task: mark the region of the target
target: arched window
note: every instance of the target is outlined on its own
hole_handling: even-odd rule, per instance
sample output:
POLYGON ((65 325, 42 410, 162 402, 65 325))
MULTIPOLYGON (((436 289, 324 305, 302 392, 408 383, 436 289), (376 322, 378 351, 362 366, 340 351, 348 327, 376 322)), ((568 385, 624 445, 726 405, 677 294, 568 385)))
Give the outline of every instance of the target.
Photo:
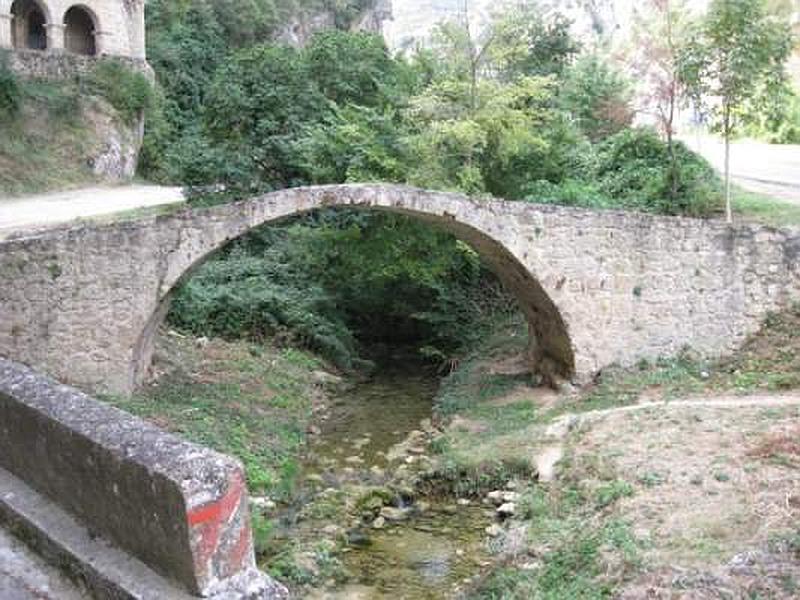
POLYGON ((12 44, 14 48, 23 49, 44 50, 48 48, 46 27, 47 21, 44 9, 34 0, 15 0, 12 5, 11 10, 12 19, 11 23, 12 37, 12 44))
POLYGON ((95 33, 97 29, 96 21, 93 15, 85 8, 78 6, 73 6, 66 13, 64 18, 65 34, 65 49, 71 53, 93 56, 96 54, 96 50, 95 33))

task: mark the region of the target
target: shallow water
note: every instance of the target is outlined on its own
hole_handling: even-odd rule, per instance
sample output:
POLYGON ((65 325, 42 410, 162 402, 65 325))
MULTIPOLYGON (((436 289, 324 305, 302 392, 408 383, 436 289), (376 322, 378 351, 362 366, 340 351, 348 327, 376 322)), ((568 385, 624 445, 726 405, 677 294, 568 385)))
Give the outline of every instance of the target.
MULTIPOLYGON (((481 506, 457 506, 453 499, 441 500, 426 498, 424 510, 411 510, 408 519, 377 530, 365 523, 356 529, 361 543, 347 546, 339 557, 351 576, 347 584, 305 594, 307 598, 317 599, 380 600, 385 599, 431 600, 456 597, 464 580, 478 572, 487 558, 484 542, 484 529, 491 521, 481 506)), ((318 435, 314 437, 304 471, 313 478, 323 477, 327 485, 343 480, 373 482, 375 469, 385 470, 389 474, 397 462, 390 464, 386 456, 390 449, 420 427, 422 421, 431 417, 433 400, 438 386, 437 379, 423 369, 385 368, 368 380, 344 390, 335 398, 318 435)), ((325 528, 326 522, 306 523, 295 530, 294 536, 325 528)), ((309 491, 304 501, 312 501, 309 491)))

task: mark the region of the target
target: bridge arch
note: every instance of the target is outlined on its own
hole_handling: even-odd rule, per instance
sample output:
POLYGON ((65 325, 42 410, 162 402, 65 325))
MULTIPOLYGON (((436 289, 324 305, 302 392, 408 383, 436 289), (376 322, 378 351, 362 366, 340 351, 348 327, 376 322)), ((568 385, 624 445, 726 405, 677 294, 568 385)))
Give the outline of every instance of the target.
POLYGON ((547 384, 556 385, 561 381, 571 379, 575 373, 575 355, 564 315, 530 269, 501 238, 506 231, 501 219, 488 219, 479 201, 454 194, 434 193, 403 186, 348 185, 298 188, 277 192, 246 201, 201 211, 214 226, 203 228, 203 240, 194 236, 201 230, 193 230, 168 257, 168 274, 161 285, 157 304, 137 338, 133 351, 131 378, 135 387, 147 380, 152 359, 155 336, 168 311, 173 290, 211 257, 225 246, 256 228, 324 208, 345 207, 403 215, 427 223, 450 233, 473 248, 506 289, 516 300, 528 323, 529 341, 526 357, 532 372, 540 375, 547 384))

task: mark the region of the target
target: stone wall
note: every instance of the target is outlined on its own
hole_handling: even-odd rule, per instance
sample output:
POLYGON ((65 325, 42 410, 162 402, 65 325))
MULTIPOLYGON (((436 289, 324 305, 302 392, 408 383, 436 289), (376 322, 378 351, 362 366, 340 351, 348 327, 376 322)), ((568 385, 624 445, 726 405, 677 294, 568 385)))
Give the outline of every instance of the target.
POLYGON ((284 190, 241 203, 111 225, 75 227, 0 243, 0 276, 8 283, 0 288, 0 355, 40 368, 65 381, 92 388, 127 392, 147 378, 155 330, 166 312, 171 289, 214 251, 258 225, 326 206, 352 206, 412 215, 453 232, 475 248, 516 298, 529 321, 534 340, 531 350, 531 367, 546 376, 567 378, 582 384, 609 364, 634 365, 638 360, 672 356, 687 346, 709 357, 730 352, 758 328, 766 313, 800 299, 800 231, 753 225, 731 227, 722 222, 660 217, 617 211, 596 211, 514 202, 472 200, 463 196, 396 186, 353 185, 284 190))
POLYGON ((11 362, 0 360, 0 465, 79 519, 93 532, 133 555, 152 569, 179 584, 191 594, 221 600, 282 598, 284 589, 256 570, 243 467, 237 461, 166 433, 149 424, 11 362))
MULTIPOLYGON (((17 51, 4 50, 0 49, 0 56, 14 72, 22 77, 29 78, 52 80, 62 80, 77 76, 88 76, 98 64, 98 59, 94 57, 65 53, 50 53, 31 50, 17 51)), ((142 60, 119 57, 118 60, 130 68, 146 75, 151 81, 154 77, 152 70, 146 62, 142 60)))

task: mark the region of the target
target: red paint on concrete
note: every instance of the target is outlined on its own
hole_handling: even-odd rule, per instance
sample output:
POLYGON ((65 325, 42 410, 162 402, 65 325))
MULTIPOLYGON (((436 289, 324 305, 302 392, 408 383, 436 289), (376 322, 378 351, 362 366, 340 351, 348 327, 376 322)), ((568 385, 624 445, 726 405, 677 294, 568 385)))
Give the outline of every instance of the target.
MULTIPOLYGON (((232 477, 227 493, 220 499, 196 508, 188 512, 187 519, 190 526, 199 538, 194 550, 196 568, 205 572, 212 567, 209 563, 214 557, 219 548, 222 536, 226 533, 224 527, 236 513, 242 502, 246 489, 242 473, 237 473, 232 477)), ((219 558, 219 566, 229 575, 234 573, 239 569, 230 569, 229 566, 241 564, 244 552, 240 547, 244 538, 247 542, 244 547, 249 548, 250 533, 248 524, 244 524, 242 528, 247 535, 243 537, 242 533, 237 541, 226 555, 219 558)))
POLYGON ((244 484, 241 474, 237 473, 229 488, 228 492, 220 500, 211 502, 188 512, 188 522, 191 527, 211 521, 216 523, 220 523, 230 517, 234 510, 240 502, 244 484))

